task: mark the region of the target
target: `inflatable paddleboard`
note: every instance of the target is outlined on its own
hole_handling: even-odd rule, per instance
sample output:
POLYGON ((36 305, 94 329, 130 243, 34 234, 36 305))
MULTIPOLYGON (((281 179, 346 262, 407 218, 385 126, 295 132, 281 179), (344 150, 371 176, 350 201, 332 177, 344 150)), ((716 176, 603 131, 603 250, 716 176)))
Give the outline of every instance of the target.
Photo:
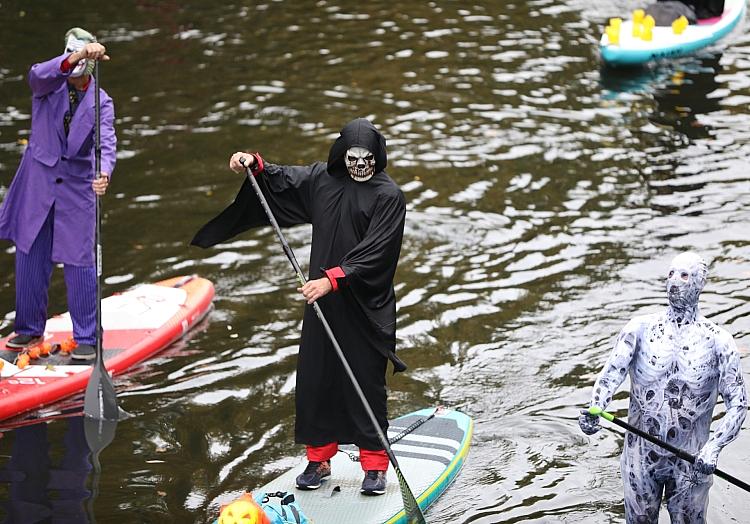
MULTIPOLYGON (((106 367, 112 375, 118 374, 157 353, 186 333, 209 312, 214 294, 213 284, 208 280, 195 276, 186 276, 138 286, 128 291, 102 299, 103 346, 106 367)), ((67 313, 47 320, 44 338, 47 350, 52 349, 52 354, 32 359, 23 367, 19 351, 7 349, 5 343, 13 334, 0 340, 0 356, 2 367, 0 374, 0 421, 58 401, 85 390, 94 360, 83 362, 74 360, 59 347, 72 337, 71 316, 67 313)))
MULTIPOLYGON (((445 490, 455 478, 463 464, 469 450, 473 427, 473 420, 461 412, 443 408, 428 408, 408 414, 391 421, 388 433, 389 440, 394 441, 392 448, 404 477, 424 512, 445 490)), ((403 524, 407 522, 398 481, 391 465, 388 470, 386 493, 379 496, 366 496, 359 493, 364 474, 359 462, 351 459, 359 454, 354 446, 340 446, 340 451, 331 461, 332 473, 316 491, 305 491, 295 488, 295 478, 306 469, 307 460, 302 457, 298 465, 267 484, 254 490, 254 494, 284 492, 293 493, 297 503, 307 517, 315 524, 403 524)))
POLYGON ((716 42, 728 34, 744 16, 746 0, 725 0, 724 13, 719 17, 701 20, 696 25, 686 25, 677 23, 672 26, 656 26, 649 31, 639 14, 628 20, 611 19, 600 41, 600 53, 604 62, 611 65, 637 65, 660 59, 687 55, 716 42), (650 38, 646 36, 650 31, 650 38))

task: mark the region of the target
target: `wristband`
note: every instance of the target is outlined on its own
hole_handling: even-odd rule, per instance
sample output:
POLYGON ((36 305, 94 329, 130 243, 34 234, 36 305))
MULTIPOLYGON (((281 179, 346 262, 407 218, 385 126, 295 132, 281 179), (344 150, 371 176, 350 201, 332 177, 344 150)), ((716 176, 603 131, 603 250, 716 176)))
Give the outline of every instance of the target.
POLYGON ((257 176, 264 171, 264 164, 263 160, 261 156, 258 152, 251 153, 251 154, 255 160, 254 166, 250 168, 253 176, 257 176))
POLYGON ((345 272, 339 266, 323 270, 332 285, 332 291, 336 292, 339 288, 338 280, 336 279, 342 278, 340 279, 346 278, 345 272))

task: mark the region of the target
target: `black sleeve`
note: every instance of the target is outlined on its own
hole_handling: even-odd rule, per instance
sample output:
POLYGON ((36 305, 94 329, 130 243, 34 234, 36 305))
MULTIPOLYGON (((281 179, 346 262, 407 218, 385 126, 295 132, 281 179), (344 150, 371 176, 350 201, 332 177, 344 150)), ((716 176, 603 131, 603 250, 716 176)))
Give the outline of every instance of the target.
MULTIPOLYGON (((256 179, 279 225, 283 227, 311 222, 312 202, 311 196, 316 177, 325 169, 325 164, 317 163, 310 166, 286 166, 266 164, 263 172, 256 179)), ((271 224, 249 180, 245 179, 233 203, 200 229, 191 241, 191 245, 207 248, 229 239, 249 229, 271 224)))
POLYGON ((391 194, 380 195, 376 203, 368 229, 362 240, 345 256, 340 265, 346 275, 346 283, 354 289, 365 291, 373 300, 372 306, 377 308, 391 291, 394 277, 400 253, 405 221, 406 207, 403 193, 399 191, 391 194))

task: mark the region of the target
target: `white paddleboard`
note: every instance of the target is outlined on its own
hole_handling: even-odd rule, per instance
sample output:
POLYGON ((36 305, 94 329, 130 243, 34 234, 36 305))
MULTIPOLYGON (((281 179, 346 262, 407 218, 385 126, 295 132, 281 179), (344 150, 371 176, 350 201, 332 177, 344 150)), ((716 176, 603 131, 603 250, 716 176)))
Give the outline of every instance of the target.
MULTIPOLYGON (((468 453, 473 429, 473 420, 461 412, 443 408, 429 408, 410 413, 389 422, 388 439, 392 440, 409 427, 427 419, 424 423, 393 444, 392 448, 404 477, 424 512, 444 491, 456 477, 468 453)), ((294 479, 305 469, 307 462, 303 456, 295 467, 263 486, 254 490, 253 494, 286 491, 294 494, 296 501, 306 516, 315 524, 394 524, 407 522, 398 481, 392 466, 388 469, 386 493, 379 496, 366 496, 359 493, 364 474, 359 462, 352 460, 349 455, 357 457, 357 447, 341 445, 339 453, 331 460, 332 473, 316 491, 297 490, 294 479)))

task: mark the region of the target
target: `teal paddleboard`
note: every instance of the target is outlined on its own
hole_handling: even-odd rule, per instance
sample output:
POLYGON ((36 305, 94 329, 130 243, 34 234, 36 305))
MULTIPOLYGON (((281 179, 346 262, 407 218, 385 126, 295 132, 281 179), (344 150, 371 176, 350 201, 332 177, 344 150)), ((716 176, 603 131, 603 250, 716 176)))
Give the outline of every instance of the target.
MULTIPOLYGON (((427 408, 391 420, 388 435, 389 440, 402 437, 391 445, 401 470, 407 482, 423 511, 436 501, 456 477, 462 466, 469 450, 473 427, 473 420, 461 412, 443 408, 427 408), (418 426, 403 437, 402 433, 414 426, 418 426)), ((307 463, 304 457, 300 457, 298 464, 269 483, 254 490, 253 493, 286 491, 292 493, 305 515, 315 524, 406 524, 407 520, 398 481, 392 466, 388 469, 386 493, 380 496, 363 496, 360 491, 363 474, 360 463, 350 457, 357 457, 357 448, 352 446, 341 446, 339 452, 331 461, 332 475, 324 481, 319 489, 312 491, 299 490, 295 486, 295 479, 304 469, 307 463)))

